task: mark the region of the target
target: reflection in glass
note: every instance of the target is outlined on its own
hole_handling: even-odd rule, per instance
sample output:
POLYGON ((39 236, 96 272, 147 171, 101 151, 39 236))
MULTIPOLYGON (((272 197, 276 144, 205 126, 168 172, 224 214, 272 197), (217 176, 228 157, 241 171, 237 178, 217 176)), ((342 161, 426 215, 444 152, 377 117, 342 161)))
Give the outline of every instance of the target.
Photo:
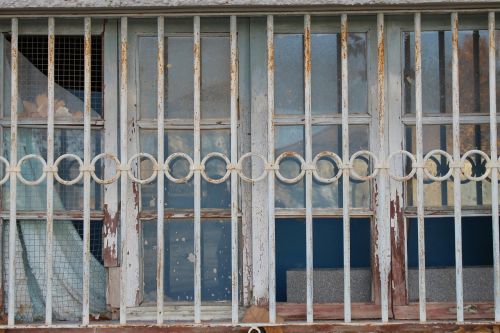
MULTIPOLYGON (((461 113, 471 113, 476 112, 489 113, 488 54, 488 30, 475 30, 473 31, 459 31, 458 49, 459 65, 459 90, 460 95, 459 104, 461 113)), ((452 57, 451 31, 424 31, 422 35, 422 79, 423 113, 452 113, 451 97, 452 85, 451 69, 452 57)), ((406 113, 415 113, 415 107, 414 32, 407 32, 402 35, 404 51, 403 57, 404 69, 404 107, 406 113)), ((497 52, 497 89, 500 89, 500 56, 497 52)), ((497 90, 497 103, 500 102, 500 90, 497 90)), ((500 42, 500 38, 497 33, 495 41, 500 42)))
MULTIPOLYGON (((436 182, 424 177, 424 207, 453 206, 453 176, 442 182, 436 182)), ((473 149, 479 149, 490 155, 489 142, 489 125, 485 124, 476 125, 462 124, 460 128, 460 148, 461 154, 473 149)), ((488 176, 484 181, 471 181, 461 176, 461 197, 463 206, 491 205, 491 180, 488 176)), ((423 130, 423 149, 424 157, 430 150, 439 149, 452 153, 452 125, 424 125, 423 130)), ((475 154, 469 156, 465 162, 463 173, 477 177, 481 176, 486 171, 486 161, 479 155, 475 154)), ((430 158, 426 165, 431 174, 439 176, 445 175, 449 170, 449 165, 445 157, 437 155, 430 158)), ((415 155, 416 149, 415 126, 406 126, 406 149, 415 155)), ((416 176, 407 182, 407 199, 408 205, 416 206, 416 176)), ((411 162, 406 160, 407 173, 411 162)))
MULTIPOLYGON (((231 225, 229 220, 210 219, 201 221, 201 267, 202 301, 225 301, 231 299, 231 225)), ((194 287, 194 252, 193 247, 194 241, 192 220, 168 220, 165 224, 165 246, 164 250, 165 258, 164 273, 165 301, 193 301, 194 287)), ((157 297, 156 290, 157 227, 155 221, 142 221, 142 245, 144 256, 143 268, 144 272, 144 302, 155 302, 157 297)))

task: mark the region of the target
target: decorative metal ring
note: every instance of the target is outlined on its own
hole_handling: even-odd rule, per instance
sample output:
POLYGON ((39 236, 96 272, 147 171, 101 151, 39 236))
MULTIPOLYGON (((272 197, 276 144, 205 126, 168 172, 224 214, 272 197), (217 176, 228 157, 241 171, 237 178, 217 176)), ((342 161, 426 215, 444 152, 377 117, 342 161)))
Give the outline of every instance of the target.
POLYGON ((315 179, 319 182, 328 184, 332 183, 336 181, 342 176, 342 172, 343 166, 342 159, 336 154, 332 152, 328 151, 322 151, 315 156, 312 162, 312 163, 315 167, 313 171, 313 175, 315 179), (333 177, 329 178, 324 178, 319 175, 318 170, 318 166, 317 164, 319 160, 324 157, 329 157, 334 161, 336 162, 338 167, 338 171, 333 177))
POLYGON ((250 182, 257 182, 262 180, 267 176, 267 172, 266 171, 265 166, 267 162, 264 156, 260 154, 252 152, 248 152, 241 156, 237 164, 238 170, 239 168, 238 173, 240 177, 243 181, 250 182), (247 177, 243 172, 243 161, 248 158, 253 156, 258 158, 262 161, 264 166, 263 171, 259 176, 255 178, 247 177))
POLYGON ((260 328, 256 327, 257 326, 253 326, 249 328, 248 333, 261 333, 261 332, 260 328))
POLYGON ((440 149, 434 149, 436 150, 432 150, 425 155, 423 160, 424 166, 423 170, 424 170, 425 175, 430 179, 434 181, 443 181, 447 179, 451 176, 453 170, 450 167, 446 174, 442 176, 433 176, 425 166, 427 162, 432 156, 439 155, 443 156, 447 159, 449 164, 453 163, 453 159, 451 155, 445 151, 440 149))
POLYGON ((94 157, 94 158, 91 162, 91 166, 93 170, 91 171, 91 175, 92 177, 97 183, 107 185, 117 181, 120 176, 120 171, 119 173, 120 165, 120 160, 114 155, 110 153, 101 153, 94 157), (100 158, 108 158, 114 161, 116 173, 111 177, 107 179, 101 179, 96 175, 95 170, 95 165, 100 158))
POLYGON ((274 164, 278 167, 275 170, 276 177, 282 181, 283 182, 288 184, 292 184, 296 183, 302 179, 305 173, 305 167, 304 169, 305 162, 302 156, 299 154, 295 152, 290 151, 286 151, 279 155, 274 164), (279 168, 281 161, 286 158, 293 158, 297 159, 300 163, 301 169, 300 173, 295 177, 293 178, 287 178, 282 175, 279 168))
POLYGON ((389 166, 391 162, 391 161, 397 154, 401 154, 406 156, 410 159, 412 163, 411 164, 412 168, 410 172, 407 175, 401 176, 391 173, 391 171, 389 168, 389 176, 394 179, 398 181, 404 181, 408 180, 412 178, 416 172, 416 160, 413 154, 405 150, 400 150, 394 152, 389 155, 388 160, 389 166))
MULTIPOLYGON (((371 152, 367 150, 362 150, 358 151, 352 155, 349 161, 350 164, 353 165, 356 158, 363 155, 367 155, 373 159, 374 165, 378 165, 378 160, 376 156, 371 152)), ((354 168, 351 168, 350 173, 355 179, 365 181, 375 178, 378 173, 379 169, 375 167, 372 173, 365 176, 362 176, 357 173, 354 168)))
POLYGON ((228 157, 225 155, 221 153, 217 152, 211 152, 204 157, 201 162, 202 167, 200 171, 203 178, 210 183, 217 184, 223 183, 223 182, 227 180, 230 175, 230 171, 228 167, 230 165, 230 161, 228 157), (210 177, 206 174, 206 162, 213 158, 219 158, 223 160, 226 164, 226 173, 220 178, 215 179, 210 177))
MULTIPOLYGON (((141 184, 146 184, 150 183, 156 178, 158 171, 158 164, 154 157, 151 155, 147 153, 137 153, 130 158, 127 164, 127 169, 128 175, 132 181, 141 184), (132 171, 131 165, 134 160, 138 158, 141 159, 139 158, 143 157, 151 161, 153 165, 153 171, 151 175, 147 178, 146 179, 142 179, 135 177, 132 171)), ((139 162, 140 164, 140 159, 139 162)))
POLYGON ((194 163, 191 157, 184 153, 178 152, 170 155, 166 160, 164 165, 165 169, 165 174, 169 180, 175 183, 179 184, 188 182, 193 175, 194 171, 193 169, 194 165, 194 163), (176 159, 178 158, 183 158, 188 161, 189 165, 189 171, 187 175, 181 178, 176 178, 171 175, 170 170, 170 163, 176 159))
POLYGON ((77 183, 81 180, 83 176, 83 171, 82 173, 81 169, 83 165, 83 162, 79 156, 72 154, 63 154, 56 159, 54 163, 54 167, 57 168, 61 161, 66 158, 72 159, 77 161, 79 165, 79 172, 78 176, 71 180, 66 180, 61 178, 57 172, 54 173, 54 178, 60 183, 64 185, 72 185, 77 183))
MULTIPOLYGON (((480 150, 469 150, 462 156, 461 161, 462 167, 463 169, 464 164, 466 160, 470 155, 477 154, 483 157, 487 164, 490 162, 490 157, 484 152, 480 150)), ((462 174, 469 180, 474 181, 481 181, 485 179, 489 176, 491 169, 487 167, 485 173, 480 176, 476 177, 477 176, 468 175, 462 170, 462 174)))
MULTIPOLYGON (((33 181, 29 181, 24 178, 21 171, 18 172, 17 176, 22 183, 26 185, 35 186, 33 185, 38 185, 43 182, 43 181, 46 177, 46 172, 43 172, 41 176, 37 179, 33 181)), ((41 156, 33 154, 28 154, 30 155, 26 155, 19 160, 17 165, 20 171, 23 163, 28 160, 33 159, 37 160, 42 164, 44 168, 47 166, 46 162, 41 156)))
POLYGON ((0 185, 2 185, 6 183, 9 179, 9 172, 7 172, 7 171, 9 168, 10 164, 7 160, 7 159, 1 156, 0 157, 0 162, 5 164, 5 169, 6 171, 4 177, 0 180, 0 185))

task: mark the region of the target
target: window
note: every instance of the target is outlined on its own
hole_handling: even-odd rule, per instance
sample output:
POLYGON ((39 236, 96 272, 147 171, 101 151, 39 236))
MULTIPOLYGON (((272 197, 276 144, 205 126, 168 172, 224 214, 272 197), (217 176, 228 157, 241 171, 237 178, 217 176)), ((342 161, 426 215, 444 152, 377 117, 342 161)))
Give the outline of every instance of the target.
POLYGON ((498 53, 492 54, 491 34, 496 31, 491 14, 356 14, 328 15, 308 15, 153 17, 147 16, 100 19, 48 19, 48 26, 32 19, 13 20, 2 27, 0 74, 2 159, 1 200, 4 302, 10 321, 34 322, 81 319, 87 326, 90 314, 120 311, 121 323, 137 320, 229 320, 238 325, 250 305, 268 306, 270 321, 283 320, 420 319, 491 319, 493 313, 498 261, 498 200, 496 152, 497 144, 495 98, 489 98, 499 77, 498 53), (11 65, 16 43, 18 50, 18 67, 11 65), (7 256, 15 248, 15 259, 7 256))

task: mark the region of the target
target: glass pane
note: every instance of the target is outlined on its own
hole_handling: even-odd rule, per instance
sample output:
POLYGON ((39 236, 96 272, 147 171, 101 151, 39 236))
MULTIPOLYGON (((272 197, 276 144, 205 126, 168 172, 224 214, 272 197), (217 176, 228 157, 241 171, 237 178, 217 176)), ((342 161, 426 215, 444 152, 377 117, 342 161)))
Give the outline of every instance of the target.
MULTIPOLYGON (((281 154, 285 152, 294 152, 304 157, 304 130, 303 126, 277 126, 275 133, 275 156, 277 158, 281 154)), ((305 191, 304 183, 304 178, 294 184, 287 184, 276 178, 275 187, 275 208, 300 208, 304 207, 305 191)), ((284 158, 281 162, 280 166, 280 171, 284 178, 295 178, 300 172, 301 166, 299 160, 292 158, 284 158)))
MULTIPOLYGON (((201 221, 201 267, 202 301, 226 301, 231 299, 231 225, 229 220, 210 219, 201 221)), ((194 258, 193 247, 194 241, 192 220, 167 220, 165 226, 165 252, 164 281, 165 301, 179 301, 192 302, 194 291, 194 258)), ((156 302, 156 287, 157 228, 155 221, 142 221, 144 264, 144 302, 156 302)))
MULTIPOLYGON (((278 302, 306 303, 306 277, 305 273, 306 261, 306 228, 304 219, 283 218, 276 220, 276 294, 278 302)), ((314 254, 314 300, 318 303, 341 303, 343 299, 343 245, 342 218, 318 218, 313 220, 314 254)), ((370 219, 351 218, 351 242, 356 245, 351 248, 351 284, 352 291, 351 295, 353 302, 371 302, 370 237, 370 219)))
MULTIPOLYGON (((16 292, 16 321, 27 322, 43 321, 45 316, 46 270, 46 225, 45 220, 23 220, 17 222, 17 232, 15 258, 16 268, 15 272, 16 292)), ((81 320, 82 307, 83 247, 83 220, 55 220, 53 227, 53 320, 76 321, 81 320)), ((90 225, 90 296, 90 313, 100 313, 106 311, 106 285, 107 273, 103 265, 102 250, 102 221, 92 221, 90 225)), ((9 228, 9 221, 5 220, 3 226, 3 254, 2 259, 4 290, 8 290, 8 270, 9 252, 8 248, 9 228)), ((7 293, 3 293, 5 310, 8 304, 7 293)))
MULTIPOLYGON (((460 134, 461 154, 473 149, 479 149, 490 155, 489 144, 490 146, 489 125, 484 124, 478 125, 465 124, 460 126, 460 134)), ((466 206, 491 205, 491 180, 488 176, 484 181, 471 181, 462 176, 461 179, 461 188, 462 206, 466 206)), ((433 181, 425 177, 424 180, 424 205, 429 207, 444 206, 453 206, 453 176, 446 181, 440 182, 433 181)), ((452 154, 452 125, 425 125, 423 128, 423 140, 424 156, 430 151, 436 149, 440 149, 452 154)), ((475 154, 469 156, 466 161, 463 170, 466 174, 478 177, 485 173, 486 161, 480 156, 475 154)), ((449 170, 449 165, 446 158, 435 154, 427 163, 426 166, 433 175, 444 176, 449 170)), ((415 126, 406 126, 406 149, 414 154, 416 150, 415 143, 415 126)), ((407 198, 408 205, 416 205, 416 176, 413 179, 407 182, 407 198)), ((500 144, 500 140, 496 141, 500 144)))
MULTIPOLYGON (((322 125, 313 127, 312 135, 313 151, 313 158, 319 153, 323 151, 330 151, 335 153, 342 159, 342 134, 340 125, 322 125)), ((340 208, 343 206, 342 199, 342 176, 339 181, 331 184, 327 184, 319 182, 313 176, 313 207, 322 208, 340 208)), ((370 181, 359 181, 351 177, 350 180, 350 203, 351 207, 369 207, 370 203, 370 181)), ((350 135, 349 146, 350 155, 357 151, 368 149, 369 145, 368 138, 368 126, 364 125, 352 125, 349 127, 350 135)), ((318 161, 318 172, 321 177, 326 178, 330 178, 337 174, 338 170, 337 164, 329 158, 323 158, 318 161)), ((360 159, 356 159, 356 167, 361 168, 366 167, 366 163, 360 159)))
MULTIPOLYGON (((38 128, 18 128, 18 159, 30 154, 36 154, 46 160, 47 148, 46 129, 38 128)), ((54 180, 54 210, 83 210, 83 180, 71 186, 63 185, 54 180)), ((17 210, 46 210, 46 180, 39 185, 29 186, 17 181, 17 210)), ((67 153, 75 154, 83 160, 83 130, 71 129, 55 129, 54 152, 55 158, 67 153)), ((58 167, 59 176, 66 180, 71 180, 77 177, 79 173, 79 164, 75 160, 67 158, 62 160, 58 167)), ((35 159, 31 159, 24 162, 21 167, 22 177, 32 181, 37 179, 42 175, 43 165, 35 159)), ((98 210, 102 208, 102 186, 91 181, 91 209, 98 210)), ((93 130, 91 140, 91 156, 95 156, 101 153, 102 133, 98 130, 93 130)), ((10 159, 10 130, 5 128, 3 136, 3 145, 4 157, 10 159)), ((3 209, 9 208, 9 181, 2 186, 3 196, 2 204, 3 209)), ((102 178, 104 167, 102 163, 96 163, 96 175, 102 178)))
MULTIPOLYGON (((228 118, 230 114, 230 84, 229 67, 230 63, 229 38, 221 36, 216 37, 210 36, 201 37, 201 78, 201 109, 202 118, 228 118)), ((165 39, 165 61, 166 65, 165 72, 165 99, 166 117, 172 118, 193 119, 193 102, 194 98, 193 91, 193 37, 174 36, 165 39)), ((142 60, 138 63, 139 93, 139 108, 141 118, 156 118, 157 84, 157 37, 141 36, 139 40, 138 58, 142 60)))
MULTIPOLYGON (((422 75, 423 113, 452 113, 451 97, 452 93, 452 58, 451 31, 424 31, 422 35, 422 75)), ((489 113, 488 57, 488 30, 475 30, 473 31, 459 31, 459 48, 458 52, 459 62, 459 83, 460 95, 459 104, 461 113, 471 113, 476 112, 489 113)), ((403 57, 404 69, 404 107, 406 113, 415 113, 414 60, 414 32, 409 32, 402 35, 404 51, 403 57)), ((500 82, 500 69, 497 65, 497 82, 500 82)), ((500 102, 500 90, 498 90, 496 102, 500 102)), ((500 64, 500 56, 497 50, 497 64, 500 64)), ((497 32, 496 43, 500 43, 500 38, 497 32)))
MULTIPOLYGON (((464 297, 464 301, 493 301, 493 255, 491 217, 462 217, 462 238, 464 297)), ((455 301, 456 297, 455 290, 455 259, 454 220, 452 216, 442 218, 425 218, 425 225, 426 284, 428 301, 455 301)), ((408 273, 409 295, 411 301, 418 301, 418 250, 417 219, 409 219, 407 244, 408 252, 408 273)))
MULTIPOLYGON (((55 37, 54 63, 55 79, 54 94, 55 102, 54 111, 56 120, 64 120, 78 122, 83 122, 84 76, 84 49, 83 36, 67 36, 59 35, 55 37)), ((20 35, 18 41, 18 76, 19 86, 18 113, 19 119, 47 118, 48 50, 47 35, 20 35)), ((101 118, 103 111, 102 36, 93 36, 91 50, 91 105, 93 118, 101 118)), ((4 40, 4 72, 6 76, 4 80, 4 108, 5 116, 10 116, 10 76, 11 70, 10 37, 1 36, 4 40)))
MULTIPOLYGON (((165 176, 165 208, 171 208, 192 209, 194 204, 193 189, 193 177, 187 183, 179 184, 169 181, 165 176)), ((230 208, 230 181, 228 180, 220 184, 213 184, 202 179, 201 190, 201 202, 202 208, 230 208)), ((230 130, 201 130, 201 152, 202 158, 211 152, 218 152, 229 156, 230 144, 230 130)), ((189 130, 166 130, 165 135, 165 159, 173 153, 182 152, 193 158, 193 132, 189 130)), ((156 181, 146 185, 141 185, 141 196, 142 208, 146 210, 156 210, 157 196, 156 181)), ((157 135, 155 130, 142 130, 140 136, 140 145, 141 151, 151 154, 156 158, 157 154, 157 135)), ((207 161, 205 171, 209 177, 216 179, 220 178, 226 173, 226 165, 220 158, 212 158, 207 161)), ((184 158, 177 158, 170 163, 171 174, 177 178, 184 178, 189 172, 189 164, 184 158)), ((141 176, 146 179, 152 173, 151 164, 145 161, 141 166, 141 176)))
POLYGON ((304 103, 303 48, 303 34, 275 34, 274 40, 275 54, 275 110, 277 114, 304 114, 304 103))

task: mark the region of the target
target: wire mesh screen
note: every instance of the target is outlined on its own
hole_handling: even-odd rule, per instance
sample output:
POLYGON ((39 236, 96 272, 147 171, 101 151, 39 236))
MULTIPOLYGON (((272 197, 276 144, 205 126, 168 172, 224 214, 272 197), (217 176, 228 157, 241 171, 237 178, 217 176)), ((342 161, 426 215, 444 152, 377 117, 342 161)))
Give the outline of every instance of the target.
MULTIPOLYGON (((83 36, 71 36, 60 35, 55 36, 54 65, 55 83, 83 101, 84 95, 84 40, 83 36)), ((20 35, 18 41, 18 50, 25 58, 46 76, 48 67, 48 38, 44 35, 20 35)), ((92 109, 100 115, 102 115, 102 93, 103 89, 102 56, 102 36, 92 36, 91 43, 91 101, 92 109)), ((20 87, 27 87, 36 85, 34 92, 41 87, 46 88, 46 82, 40 83, 34 82, 32 77, 20 75, 19 80, 20 87)))
MULTIPOLYGON (((46 257, 45 253, 46 239, 46 225, 44 220, 25 220, 17 222, 16 257, 16 320, 23 322, 35 322, 44 320, 45 313, 46 257)), ((75 221, 54 221, 53 276, 53 319, 58 320, 79 320, 82 309, 83 249, 83 221, 77 220, 75 221)), ((90 274, 90 313, 98 313, 105 310, 106 273, 103 265, 102 250, 102 221, 92 221, 90 233, 90 249, 91 253, 90 274)), ((8 290, 8 246, 9 228, 8 221, 4 221, 3 232, 3 254, 2 261, 4 276, 4 290, 8 290)), ((7 304, 7 293, 5 293, 4 304, 7 304)))

